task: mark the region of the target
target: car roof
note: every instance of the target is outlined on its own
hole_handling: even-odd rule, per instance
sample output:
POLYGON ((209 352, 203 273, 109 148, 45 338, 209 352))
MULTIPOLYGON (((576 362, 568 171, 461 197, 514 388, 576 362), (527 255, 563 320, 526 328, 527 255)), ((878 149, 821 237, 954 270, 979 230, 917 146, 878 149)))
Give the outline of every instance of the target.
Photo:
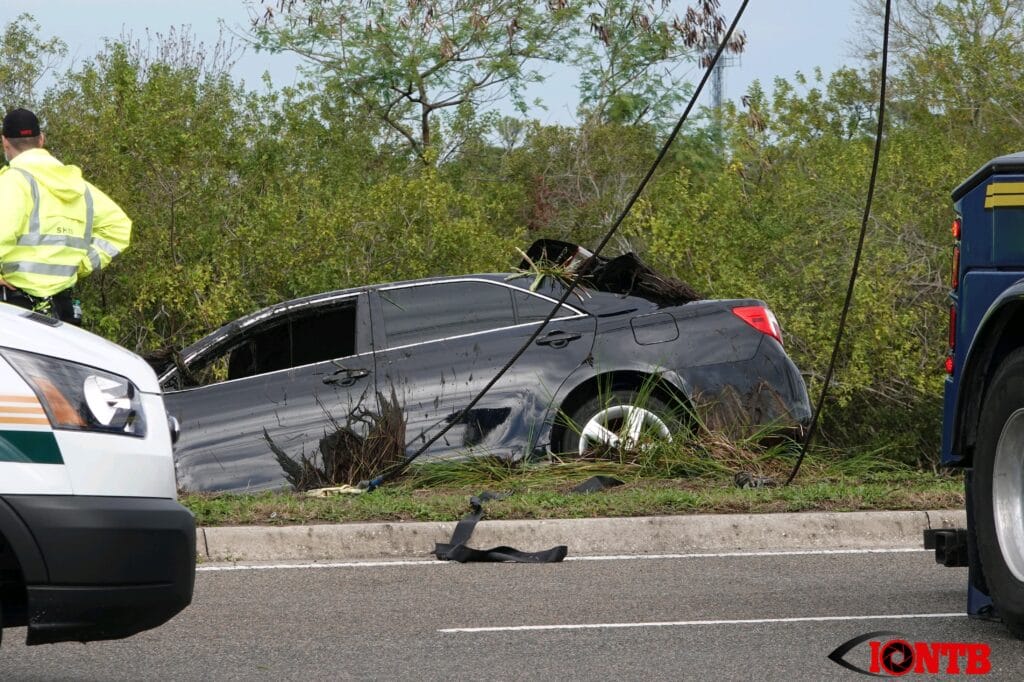
POLYGON ((262 319, 269 313, 279 312, 285 309, 297 309, 307 306, 355 295, 359 293, 377 289, 384 289, 424 284, 429 284, 458 281, 477 280, 497 282, 512 287, 528 291, 533 280, 529 276, 516 273, 472 273, 460 275, 433 276, 423 278, 385 282, 323 292, 291 299, 270 305, 238 318, 234 322, 242 323, 254 319, 262 319))
MULTIPOLYGON (((550 277, 546 277, 535 287, 535 277, 528 273, 476 273, 471 274, 430 277, 381 283, 319 293, 279 302, 238 318, 220 328, 236 324, 240 327, 246 327, 258 321, 291 309, 295 310, 355 295, 362 292, 377 289, 386 289, 424 284, 465 281, 490 281, 550 298, 559 299, 565 288, 557 284, 550 277)), ((602 308, 613 301, 621 301, 638 297, 581 289, 580 297, 573 296, 566 304, 589 311, 593 307, 602 308), (601 294, 597 298, 593 294, 601 294)))
MULTIPOLYGON (((324 292, 291 299, 270 305, 230 321, 181 350, 181 356, 187 358, 202 348, 208 348, 244 329, 269 318, 349 297, 372 290, 424 284, 464 281, 489 281, 556 300, 564 293, 564 288, 553 281, 551 277, 546 277, 534 288, 535 277, 527 273, 478 273, 461 275, 439 276, 389 282, 324 292)), ((632 308, 647 307, 652 304, 636 297, 587 290, 570 298, 566 305, 591 313, 599 313, 611 305, 620 305, 628 299, 632 308)))

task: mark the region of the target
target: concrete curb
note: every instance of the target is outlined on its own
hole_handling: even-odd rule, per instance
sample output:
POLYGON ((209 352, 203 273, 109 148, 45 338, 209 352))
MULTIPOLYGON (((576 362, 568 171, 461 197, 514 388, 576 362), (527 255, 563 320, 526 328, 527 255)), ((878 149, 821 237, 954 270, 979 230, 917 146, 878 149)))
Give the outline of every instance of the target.
MULTIPOLYGON (((569 547, 569 556, 799 550, 806 549, 885 549, 922 547, 922 530, 929 528, 966 527, 966 516, 963 510, 923 511, 705 515, 565 520, 480 521, 469 544, 477 549, 505 545, 526 551, 536 551, 563 544, 569 547)), ((375 523, 265 527, 214 527, 197 529, 197 549, 201 562, 329 561, 431 558, 435 543, 449 541, 455 522, 438 523, 375 523)))

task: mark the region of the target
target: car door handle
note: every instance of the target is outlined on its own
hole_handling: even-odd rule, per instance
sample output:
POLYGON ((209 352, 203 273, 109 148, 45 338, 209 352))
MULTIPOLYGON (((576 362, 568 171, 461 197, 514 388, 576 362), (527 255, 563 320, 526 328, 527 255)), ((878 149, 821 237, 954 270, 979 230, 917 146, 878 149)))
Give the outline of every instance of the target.
POLYGON ((546 345, 555 348, 564 348, 568 343, 581 337, 580 333, 557 330, 549 333, 536 341, 536 345, 546 345))
POLYGON ((369 375, 369 370, 363 369, 352 369, 341 367, 330 375, 322 379, 324 384, 333 384, 343 386, 351 386, 359 379, 363 378, 369 375))

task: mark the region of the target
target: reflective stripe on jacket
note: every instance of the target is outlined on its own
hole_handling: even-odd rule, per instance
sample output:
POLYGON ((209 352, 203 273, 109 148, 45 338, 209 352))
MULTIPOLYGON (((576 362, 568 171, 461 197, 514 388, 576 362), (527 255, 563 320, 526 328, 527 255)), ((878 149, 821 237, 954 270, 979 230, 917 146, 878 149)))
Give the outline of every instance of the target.
POLYGON ((131 221, 117 205, 102 192, 82 179, 81 172, 77 167, 61 164, 42 148, 24 151, 12 160, 10 167, 0 173, 0 277, 13 286, 37 297, 50 296, 73 285, 78 278, 103 267, 129 245, 131 221))

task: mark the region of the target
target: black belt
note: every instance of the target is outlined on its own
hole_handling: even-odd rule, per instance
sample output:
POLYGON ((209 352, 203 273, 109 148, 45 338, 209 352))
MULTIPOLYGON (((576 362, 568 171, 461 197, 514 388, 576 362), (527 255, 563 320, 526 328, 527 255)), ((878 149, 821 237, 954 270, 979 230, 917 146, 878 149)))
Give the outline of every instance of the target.
POLYGON ((81 309, 75 303, 71 289, 66 289, 47 297, 33 296, 20 289, 13 289, 0 285, 0 299, 4 302, 56 318, 77 325, 81 325, 81 309))
POLYGON ((527 552, 504 546, 496 547, 484 550, 466 547, 466 543, 470 538, 477 523, 484 515, 483 506, 485 501, 501 499, 505 496, 487 492, 470 498, 471 512, 458 522, 449 543, 435 543, 434 555, 440 560, 449 560, 461 563, 470 562, 506 562, 529 563, 549 563, 560 562, 566 557, 568 550, 567 546, 561 545, 537 552, 527 552))

